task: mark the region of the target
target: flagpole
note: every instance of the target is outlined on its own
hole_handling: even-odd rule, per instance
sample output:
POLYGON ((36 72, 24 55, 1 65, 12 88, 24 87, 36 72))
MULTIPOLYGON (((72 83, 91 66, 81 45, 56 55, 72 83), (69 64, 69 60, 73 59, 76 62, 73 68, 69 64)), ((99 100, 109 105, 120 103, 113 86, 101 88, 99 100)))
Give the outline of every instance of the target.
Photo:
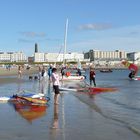
POLYGON ((64 42, 64 49, 63 60, 63 64, 65 67, 66 55, 65 57, 67 49, 66 47, 67 45, 67 37, 68 23, 68 18, 67 18, 65 27, 65 31, 64 42))

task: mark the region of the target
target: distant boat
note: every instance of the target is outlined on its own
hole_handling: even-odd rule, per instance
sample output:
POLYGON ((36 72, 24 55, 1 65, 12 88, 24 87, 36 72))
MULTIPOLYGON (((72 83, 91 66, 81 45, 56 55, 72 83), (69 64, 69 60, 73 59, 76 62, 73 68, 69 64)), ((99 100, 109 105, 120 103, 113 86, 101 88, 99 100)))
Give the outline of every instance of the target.
POLYGON ((113 72, 112 69, 101 69, 100 72, 107 73, 113 72))

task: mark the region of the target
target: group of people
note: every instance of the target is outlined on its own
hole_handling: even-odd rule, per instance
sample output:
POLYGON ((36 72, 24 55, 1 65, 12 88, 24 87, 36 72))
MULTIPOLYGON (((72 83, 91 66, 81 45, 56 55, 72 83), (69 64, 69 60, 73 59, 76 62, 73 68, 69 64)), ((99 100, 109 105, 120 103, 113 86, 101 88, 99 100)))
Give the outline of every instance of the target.
MULTIPOLYGON (((54 98, 54 103, 57 104, 58 104, 58 96, 60 92, 59 89, 59 84, 60 86, 59 80, 59 76, 57 72, 57 69, 56 68, 52 68, 52 73, 51 77, 53 84, 53 88, 55 93, 54 98)), ((89 77, 90 82, 90 86, 92 86, 93 83, 96 88, 95 74, 96 76, 94 69, 92 68, 90 68, 90 74, 89 75, 90 79, 89 77)), ((64 75, 63 70, 61 71, 62 77, 64 75)), ((79 70, 78 69, 79 75, 81 75, 81 71, 79 70)))

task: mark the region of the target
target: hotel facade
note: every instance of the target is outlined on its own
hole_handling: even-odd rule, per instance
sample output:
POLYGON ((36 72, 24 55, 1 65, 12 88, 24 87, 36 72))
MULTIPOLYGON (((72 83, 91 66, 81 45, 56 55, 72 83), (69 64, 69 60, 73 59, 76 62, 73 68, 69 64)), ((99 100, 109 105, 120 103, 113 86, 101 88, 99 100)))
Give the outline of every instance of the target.
MULTIPOLYGON (((39 53, 34 53, 34 62, 63 62, 64 58, 64 54, 60 53, 41 53, 37 52, 39 53)), ((65 56, 65 60, 68 62, 74 61, 77 62, 78 60, 81 61, 85 61, 84 56, 84 54, 80 53, 72 52, 74 53, 66 53, 65 56)))
POLYGON ((106 64, 110 64, 114 65, 116 63, 120 63, 121 60, 126 59, 127 59, 127 53, 124 51, 117 50, 115 51, 107 51, 93 50, 89 50, 89 52, 87 52, 84 54, 84 58, 86 59, 90 59, 90 62, 94 62, 93 63, 101 65, 106 64))
POLYGON ((22 52, 0 52, 0 62, 27 62, 27 58, 26 55, 22 52))

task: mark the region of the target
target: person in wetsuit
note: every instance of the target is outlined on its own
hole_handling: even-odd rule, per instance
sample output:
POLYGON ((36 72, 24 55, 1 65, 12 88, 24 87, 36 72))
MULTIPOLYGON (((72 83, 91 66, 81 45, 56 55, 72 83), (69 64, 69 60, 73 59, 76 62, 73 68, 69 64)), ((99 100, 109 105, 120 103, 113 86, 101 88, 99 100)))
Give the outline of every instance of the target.
POLYGON ((135 76, 135 71, 131 71, 128 76, 130 79, 134 78, 135 76))
POLYGON ((96 75, 94 70, 93 69, 92 67, 90 70, 90 76, 89 74, 90 80, 90 86, 92 86, 92 81, 93 83, 96 88, 95 75, 96 75))

